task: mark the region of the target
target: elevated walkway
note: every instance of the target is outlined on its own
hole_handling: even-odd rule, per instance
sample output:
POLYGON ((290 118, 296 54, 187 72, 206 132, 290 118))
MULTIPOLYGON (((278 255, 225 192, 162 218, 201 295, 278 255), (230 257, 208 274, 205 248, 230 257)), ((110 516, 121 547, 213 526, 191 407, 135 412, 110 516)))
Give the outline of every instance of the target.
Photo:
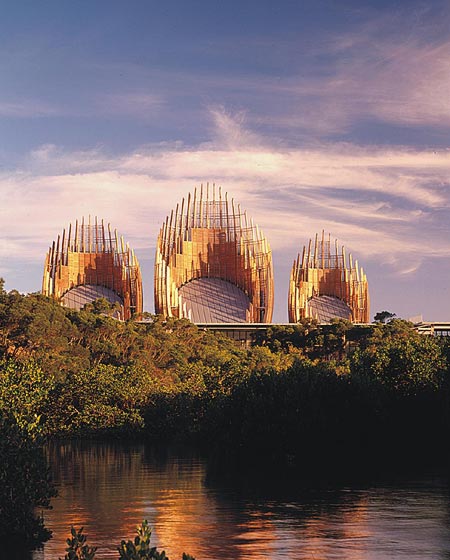
MULTIPOLYGON (((266 331, 270 328, 285 327, 292 327, 296 323, 229 323, 221 323, 195 322, 194 324, 200 329, 208 330, 220 333, 228 337, 240 342, 245 346, 251 343, 256 333, 266 331)), ((444 336, 450 336, 450 322, 420 322, 414 324, 414 328, 421 334, 441 337, 444 336)), ((351 330, 357 340, 358 336, 358 331, 368 330, 374 323, 353 323, 351 330)), ((329 323, 323 323, 321 327, 329 326, 329 323)), ((145 323, 149 321, 141 321, 145 323)))

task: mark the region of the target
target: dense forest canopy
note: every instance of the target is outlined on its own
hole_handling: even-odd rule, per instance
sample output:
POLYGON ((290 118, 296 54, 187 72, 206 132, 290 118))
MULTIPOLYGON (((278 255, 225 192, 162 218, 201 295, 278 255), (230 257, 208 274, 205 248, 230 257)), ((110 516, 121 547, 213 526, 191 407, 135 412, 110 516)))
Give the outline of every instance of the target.
POLYGON ((0 476, 4 496, 17 492, 16 509, 9 510, 0 502, 6 528, 11 533, 27 525, 30 540, 44 529, 34 514, 32 505, 45 505, 53 492, 40 449, 43 438, 67 436, 122 435, 165 441, 195 442, 220 455, 266 462, 334 462, 336 456, 393 458, 393 453, 408 451, 422 456, 445 450, 450 428, 449 344, 447 340, 418 334, 410 323, 385 315, 372 325, 360 329, 341 319, 323 327, 310 320, 286 326, 274 326, 257 334, 251 347, 244 347, 227 337, 199 328, 188 321, 153 317, 143 323, 117 321, 110 316, 111 305, 100 299, 79 312, 64 308, 39 294, 22 295, 15 291, 6 292, 0 283, 0 428, 4 461, 0 467, 0 476), (17 489, 16 466, 21 464, 17 449, 35 465, 26 486, 17 489))
MULTIPOLYGON (((98 300, 79 312, 64 308, 40 294, 22 295, 15 291, 7 292, 0 286, 0 407, 12 413, 21 427, 46 435, 74 435, 113 431, 144 434, 150 437, 206 436, 213 428, 220 432, 219 419, 229 427, 243 414, 257 414, 254 408, 260 398, 267 410, 275 402, 278 411, 270 419, 270 424, 283 421, 298 426, 307 420, 309 438, 328 415, 337 414, 336 422, 330 418, 334 430, 345 407, 364 416, 367 411, 360 411, 361 403, 367 398, 372 405, 367 408, 379 416, 381 426, 394 399, 415 400, 435 398, 439 400, 439 427, 447 426, 446 405, 449 347, 446 341, 417 333, 410 323, 394 318, 394 313, 361 330, 343 319, 321 327, 313 319, 286 326, 274 325, 264 332, 256 333, 253 346, 246 348, 229 338, 197 327, 189 321, 151 317, 144 323, 118 321, 110 317, 111 307, 106 300, 98 300), (376 400, 383 399, 383 408, 374 409, 376 400), (231 410, 242 400, 243 411, 231 410), (315 416, 322 416, 322 421, 314 424, 315 416), (229 408, 230 419, 223 416, 229 408)), ((225 430, 221 436, 229 438, 230 429, 225 430)))

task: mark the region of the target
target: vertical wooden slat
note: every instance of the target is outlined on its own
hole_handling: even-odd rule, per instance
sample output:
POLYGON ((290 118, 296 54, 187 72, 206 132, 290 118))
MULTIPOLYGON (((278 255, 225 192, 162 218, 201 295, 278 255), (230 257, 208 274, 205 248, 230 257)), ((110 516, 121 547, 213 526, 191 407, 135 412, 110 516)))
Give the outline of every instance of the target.
POLYGON ((85 232, 84 217, 82 217, 81 236, 81 252, 85 253, 85 232))
POLYGON ((188 237, 189 225, 191 221, 190 219, 191 205, 191 195, 189 192, 187 202, 186 218, 185 225, 183 232, 183 236, 184 240, 188 240, 188 237))
POLYGON ((200 191, 199 208, 200 212, 199 213, 199 225, 198 227, 202 228, 204 227, 203 220, 203 182, 200 187, 200 191))
POLYGON ((79 233, 78 230, 78 220, 76 220, 75 229, 74 249, 75 253, 79 251, 78 238, 79 233))
POLYGON ((65 247, 66 241, 66 232, 65 227, 63 230, 62 237, 60 253, 60 258, 61 264, 64 264, 65 257, 66 251, 65 247))
POLYGON ((194 189, 193 209, 193 217, 191 227, 193 228, 198 227, 197 220, 197 188, 194 189))
MULTIPOLYGON (((71 238, 72 226, 70 222, 69 225, 68 233, 67 248, 67 253, 72 250, 72 244, 71 246, 72 241, 71 238)), ((67 263, 68 262, 64 263, 67 264, 67 263)))
POLYGON ((99 237, 98 224, 98 220, 96 215, 95 217, 94 233, 95 245, 95 252, 98 253, 99 253, 99 246, 98 241, 99 237))
POLYGON ((317 233, 315 237, 314 252, 314 268, 317 269, 318 265, 318 235, 317 233))

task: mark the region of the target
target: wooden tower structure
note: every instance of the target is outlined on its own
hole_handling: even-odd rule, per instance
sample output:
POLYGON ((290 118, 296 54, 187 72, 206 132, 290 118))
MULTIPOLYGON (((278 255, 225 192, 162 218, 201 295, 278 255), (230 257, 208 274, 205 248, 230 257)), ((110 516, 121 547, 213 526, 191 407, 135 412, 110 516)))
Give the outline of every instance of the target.
POLYGON ((339 247, 337 240, 331 241, 331 236, 323 231, 321 237, 316 234, 314 242, 311 240, 294 262, 291 273, 288 300, 289 322, 297 322, 303 318, 313 318, 322 323, 327 323, 333 318, 344 318, 356 323, 365 323, 370 321, 370 312, 368 282, 363 269, 358 267, 358 262, 353 260, 351 254, 347 257, 343 246, 339 247))
POLYGON ((158 236, 155 263, 155 312, 162 315, 188 319, 198 323, 271 322, 273 309, 273 279, 272 256, 269 244, 260 230, 234 200, 229 200, 226 192, 223 196, 220 188, 208 184, 194 189, 193 194, 182 200, 165 220, 158 236))
POLYGON ((112 231, 109 223, 106 227, 103 221, 99 222, 96 217, 92 224, 89 216, 87 224, 83 217, 81 222, 76 221, 74 227, 70 224, 68 230, 64 229, 62 235, 58 235, 57 240, 53 242, 46 256, 43 277, 42 294, 56 298, 64 306, 79 310, 86 304, 100 298, 105 298, 112 303, 117 303, 119 308, 118 318, 129 320, 133 315, 142 313, 143 307, 142 284, 140 267, 136 256, 116 230, 112 231))

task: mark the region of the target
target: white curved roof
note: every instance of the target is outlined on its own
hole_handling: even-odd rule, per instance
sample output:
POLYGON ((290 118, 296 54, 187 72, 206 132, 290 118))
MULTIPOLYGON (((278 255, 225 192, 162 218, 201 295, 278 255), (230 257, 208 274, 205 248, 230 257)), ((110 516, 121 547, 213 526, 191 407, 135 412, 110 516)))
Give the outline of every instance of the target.
POLYGON ((180 307, 182 312, 181 316, 189 319, 195 323, 222 323, 247 322, 249 313, 250 301, 247 295, 239 288, 233 284, 224 280, 216 278, 197 278, 183 285, 179 290, 180 307))
POLYGON ((319 296, 313 296, 308 302, 308 316, 317 320, 321 323, 325 323, 329 322, 334 318, 339 318, 351 320, 352 315, 350 307, 345 302, 334 296, 324 295, 319 296))
POLYGON ((81 285, 71 289, 64 294, 62 298, 62 304, 66 307, 77 310, 82 309, 86 304, 91 303, 97 299, 104 298, 113 304, 118 303, 123 306, 122 298, 113 291, 103 286, 91 285, 81 285))

